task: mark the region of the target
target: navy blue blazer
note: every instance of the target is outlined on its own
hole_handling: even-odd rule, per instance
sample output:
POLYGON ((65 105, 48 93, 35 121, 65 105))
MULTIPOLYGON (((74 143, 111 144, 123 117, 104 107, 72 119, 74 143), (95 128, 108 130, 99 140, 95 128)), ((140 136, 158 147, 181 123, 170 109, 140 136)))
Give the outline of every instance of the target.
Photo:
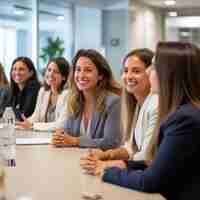
POLYGON ((80 130, 81 120, 82 118, 81 113, 77 118, 71 117, 70 117, 66 120, 64 128, 64 131, 69 134, 76 137, 80 137, 80 147, 98 148, 105 149, 109 149, 113 148, 118 147, 120 146, 122 137, 120 129, 120 97, 114 94, 110 94, 105 97, 104 102, 105 102, 105 106, 104 110, 100 113, 94 111, 92 115, 92 119, 91 123, 90 132, 89 136, 87 135, 80 136, 80 130))
POLYGON ((171 114, 168 118, 160 127, 158 151, 154 160, 150 166, 144 170, 121 170, 118 168, 111 168, 106 170, 103 179, 104 181, 116 184, 125 187, 145 192, 160 193, 169 200, 195 200, 200 198, 200 162, 198 161, 200 153, 200 110, 190 104, 180 106, 173 114, 171 114))

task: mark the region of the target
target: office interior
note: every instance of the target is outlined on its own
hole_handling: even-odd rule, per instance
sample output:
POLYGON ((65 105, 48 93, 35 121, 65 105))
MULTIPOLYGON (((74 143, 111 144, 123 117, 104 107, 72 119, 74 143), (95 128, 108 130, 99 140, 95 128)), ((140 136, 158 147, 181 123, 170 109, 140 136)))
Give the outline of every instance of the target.
POLYGON ((188 41, 200 46, 200 1, 192 0, 178 0, 174 1, 154 0, 55 0, 2 0, 0 4, 0 61, 5 68, 8 78, 12 61, 19 56, 28 56, 33 60, 40 75, 47 64, 48 57, 51 53, 55 56, 65 56, 70 62, 78 49, 83 48, 94 48, 101 52, 108 60, 111 65, 117 80, 121 79, 120 78, 121 60, 128 51, 135 48, 150 48, 154 51, 158 41, 188 41))

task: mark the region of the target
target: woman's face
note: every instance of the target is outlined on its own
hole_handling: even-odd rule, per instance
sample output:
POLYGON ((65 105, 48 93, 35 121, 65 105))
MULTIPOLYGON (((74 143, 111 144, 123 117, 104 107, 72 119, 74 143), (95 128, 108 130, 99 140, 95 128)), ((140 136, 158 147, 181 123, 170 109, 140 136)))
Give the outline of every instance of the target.
POLYGON ((145 64, 136 56, 135 57, 134 55, 127 58, 125 63, 124 65, 122 77, 124 84, 125 87, 127 91, 135 96, 139 96, 137 95, 143 96, 145 97, 148 93, 150 90, 150 83, 148 74, 146 70, 145 64))
POLYGON ((23 85, 32 75, 33 73, 31 70, 30 72, 27 66, 24 62, 20 61, 18 61, 13 65, 11 75, 14 82, 19 85, 23 85))
POLYGON ((58 90, 61 85, 62 81, 65 80, 65 79, 60 72, 58 67, 56 63, 52 62, 47 66, 46 74, 45 72, 45 77, 47 85, 49 85, 53 90, 53 88, 57 90, 58 90))
POLYGON ((83 92, 91 92, 95 91, 98 81, 102 79, 102 76, 100 75, 99 74, 96 66, 95 65, 89 58, 85 57, 80 57, 77 61, 76 63, 74 76, 74 80, 79 90, 83 92))

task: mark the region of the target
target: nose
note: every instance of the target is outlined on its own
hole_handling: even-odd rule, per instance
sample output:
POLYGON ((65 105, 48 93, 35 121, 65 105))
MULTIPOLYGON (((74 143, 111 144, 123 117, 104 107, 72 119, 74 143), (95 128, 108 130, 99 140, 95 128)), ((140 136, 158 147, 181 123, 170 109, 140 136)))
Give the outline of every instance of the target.
POLYGON ((85 72, 84 71, 80 71, 78 74, 79 78, 84 78, 85 76, 85 72))
POLYGON ((134 78, 134 74, 131 72, 127 72, 126 76, 127 80, 133 80, 134 78))

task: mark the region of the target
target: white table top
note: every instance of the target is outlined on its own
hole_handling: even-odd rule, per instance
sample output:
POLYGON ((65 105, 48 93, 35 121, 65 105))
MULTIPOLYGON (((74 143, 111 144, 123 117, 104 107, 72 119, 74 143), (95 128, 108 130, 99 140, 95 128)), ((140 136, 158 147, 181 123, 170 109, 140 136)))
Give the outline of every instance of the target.
POLYGON ((85 150, 76 148, 56 148, 50 145, 17 145, 17 151, 16 168, 6 168, 6 191, 8 200, 81 200, 84 192, 91 194, 101 194, 104 200, 145 200, 163 200, 164 198, 157 194, 147 194, 104 183, 98 178, 82 174, 79 162, 80 157, 85 150))

